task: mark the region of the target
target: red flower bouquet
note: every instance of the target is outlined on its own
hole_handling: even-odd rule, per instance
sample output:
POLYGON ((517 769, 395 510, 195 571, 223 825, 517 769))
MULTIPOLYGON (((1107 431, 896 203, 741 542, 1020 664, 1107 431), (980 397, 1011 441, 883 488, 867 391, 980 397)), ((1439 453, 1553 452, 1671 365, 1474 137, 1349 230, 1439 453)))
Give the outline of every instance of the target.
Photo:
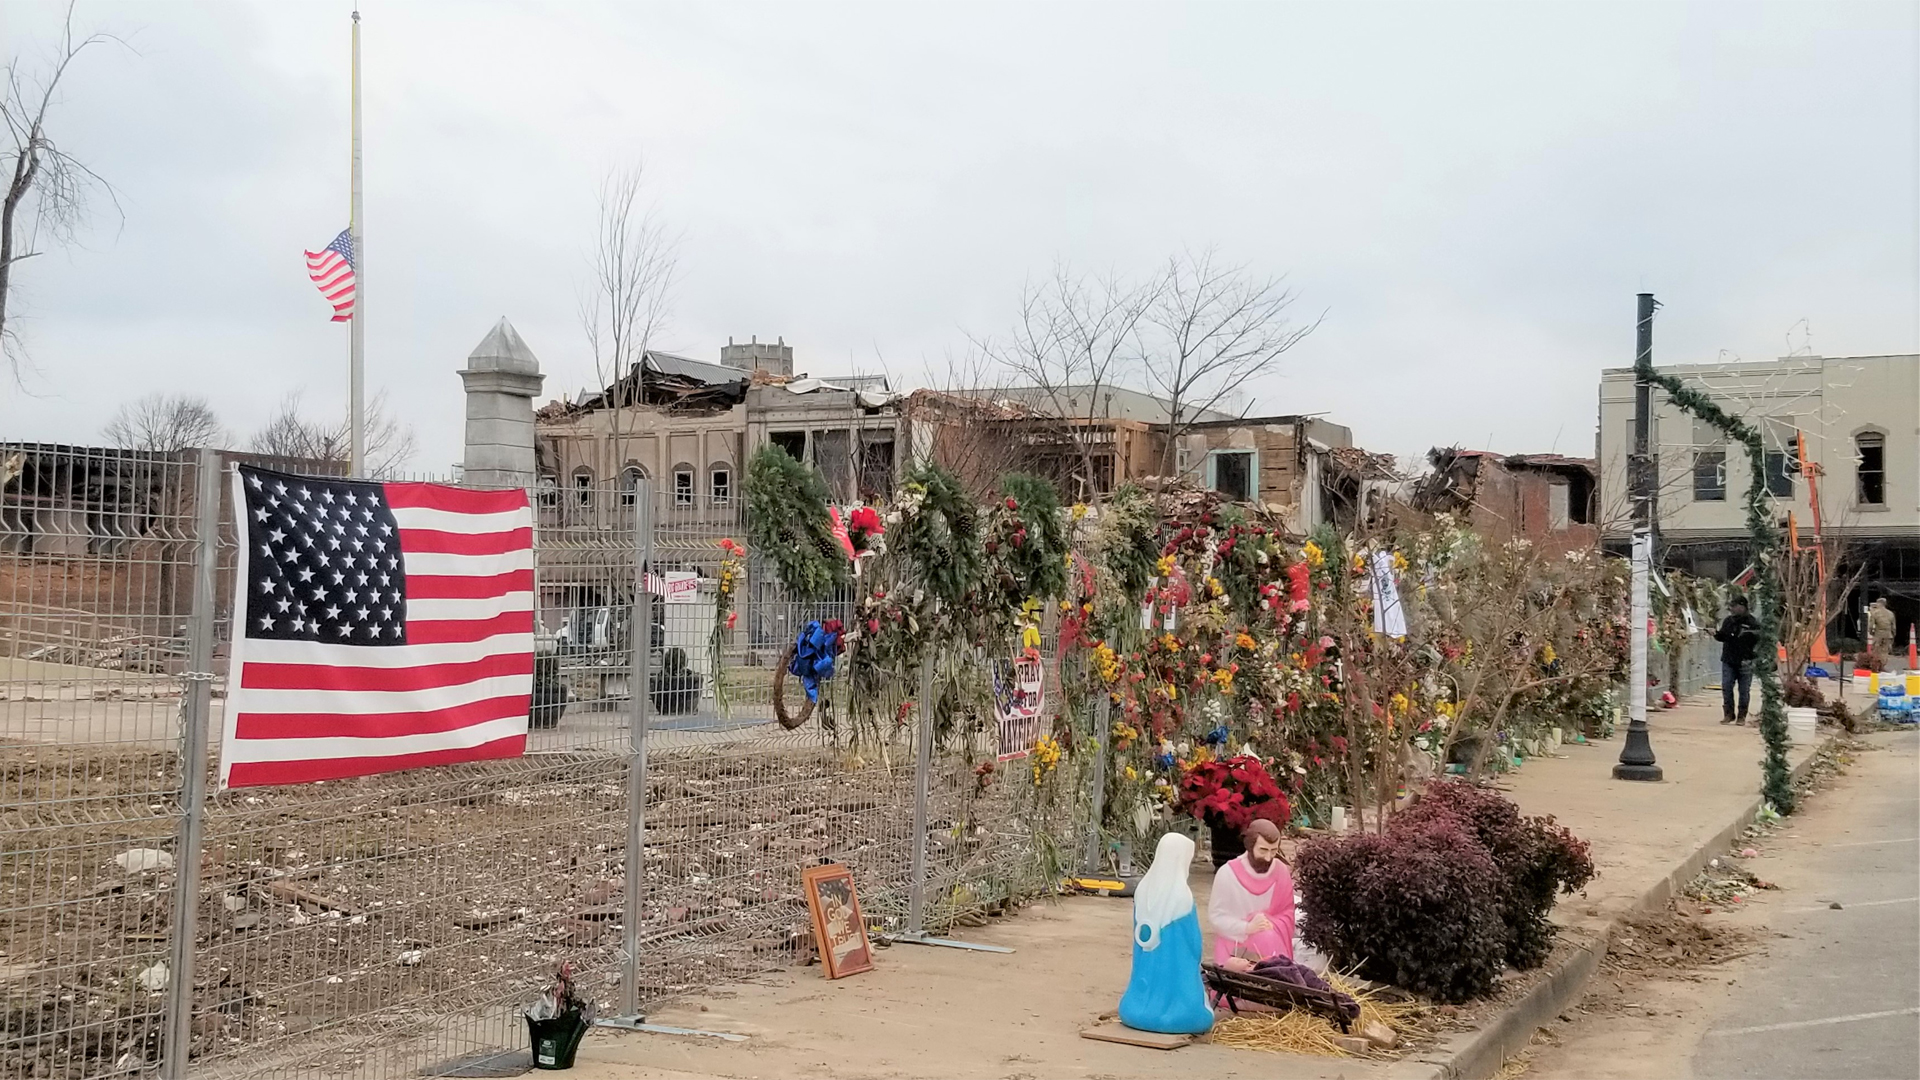
POLYGON ((1181 807, 1213 829, 1238 833, 1255 819, 1264 819, 1284 827, 1290 816, 1290 803, 1258 757, 1238 756, 1218 761, 1202 763, 1187 771, 1178 788, 1181 807))

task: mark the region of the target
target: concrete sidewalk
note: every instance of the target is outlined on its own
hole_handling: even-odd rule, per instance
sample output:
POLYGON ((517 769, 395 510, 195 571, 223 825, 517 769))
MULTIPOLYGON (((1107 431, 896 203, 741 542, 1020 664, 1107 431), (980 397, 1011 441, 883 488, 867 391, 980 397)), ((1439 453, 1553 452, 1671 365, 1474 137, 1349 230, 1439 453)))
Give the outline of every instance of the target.
MULTIPOLYGON (((1035 906, 963 936, 1016 949, 1009 956, 902 945, 877 953, 877 971, 829 983, 816 967, 787 970, 750 984, 724 988, 656 1010, 649 1018, 658 1023, 749 1035, 744 1043, 598 1030, 581 1047, 576 1073, 586 1078, 673 1077, 1184 1077, 1393 1078, 1432 1075, 1448 1063, 1498 1054, 1497 1040, 1457 1035, 1435 1051, 1396 1063, 1283 1056, 1198 1044, 1171 1053, 1082 1040, 1077 1032, 1114 1007, 1128 977, 1130 916, 1127 900, 1075 897, 1035 906)), ((1583 895, 1565 899, 1556 914, 1576 938, 1603 942, 1607 925, 1715 852, 1728 830, 1746 822, 1758 797, 1762 749, 1756 729, 1720 726, 1716 702, 1655 714, 1653 744, 1667 778, 1659 784, 1633 784, 1610 779, 1622 739, 1563 747, 1558 757, 1531 760, 1507 780, 1512 795, 1528 813, 1552 813, 1591 844, 1599 875, 1583 895)), ((1203 907, 1208 875, 1195 873, 1195 891, 1203 907)), ((1798 747, 1794 761, 1805 761, 1813 748, 1798 747)))

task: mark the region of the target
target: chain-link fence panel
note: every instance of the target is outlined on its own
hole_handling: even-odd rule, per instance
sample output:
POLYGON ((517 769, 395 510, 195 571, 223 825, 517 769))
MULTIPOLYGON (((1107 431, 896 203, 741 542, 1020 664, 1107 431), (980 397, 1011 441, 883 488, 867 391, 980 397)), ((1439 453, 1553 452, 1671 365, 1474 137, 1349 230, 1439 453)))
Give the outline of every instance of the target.
POLYGON ((640 483, 535 490, 535 660, 525 757, 298 785, 205 791, 219 764, 237 537, 223 459, 12 446, 0 512, 0 602, 5 602, 0 855, 0 1074, 74 1078, 150 1072, 220 1076, 391 1076, 525 1050, 523 1010, 564 962, 607 1015, 808 959, 814 948, 800 873, 824 861, 850 866, 876 932, 937 930, 1055 886, 1086 818, 1076 745, 1085 725, 1051 720, 1062 702, 1057 662, 1045 673, 1047 706, 1009 729, 1000 706, 1026 674, 964 641, 935 641, 924 670, 847 672, 813 683, 790 670, 799 639, 813 626, 851 626, 862 584, 817 602, 787 596, 759 553, 747 553, 741 505, 640 483))
POLYGON ((179 871, 174 852, 183 821, 179 742, 195 549, 196 457, 29 444, 0 444, 0 689, 0 1076, 78 1078, 141 1070, 157 1060, 164 1036, 173 896, 179 871))

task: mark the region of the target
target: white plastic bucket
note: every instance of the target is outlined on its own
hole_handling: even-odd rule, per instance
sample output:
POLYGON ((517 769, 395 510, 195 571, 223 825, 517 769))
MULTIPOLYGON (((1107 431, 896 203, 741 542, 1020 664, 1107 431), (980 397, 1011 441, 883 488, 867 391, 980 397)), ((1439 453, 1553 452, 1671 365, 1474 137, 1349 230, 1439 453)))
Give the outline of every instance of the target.
POLYGON ((1811 744, 1817 737, 1818 712, 1815 708, 1797 707, 1787 709, 1787 724, 1790 740, 1797 744, 1811 744))

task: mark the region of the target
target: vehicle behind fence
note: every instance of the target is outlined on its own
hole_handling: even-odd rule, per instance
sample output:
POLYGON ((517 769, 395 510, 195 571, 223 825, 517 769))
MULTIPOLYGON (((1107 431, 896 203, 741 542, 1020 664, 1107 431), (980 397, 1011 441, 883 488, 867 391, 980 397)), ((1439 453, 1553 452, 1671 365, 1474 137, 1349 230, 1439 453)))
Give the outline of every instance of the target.
MULTIPOLYGON (((1053 885, 1056 868, 1076 859, 1089 808, 1077 795, 1040 808, 1020 783, 985 783, 976 766, 1000 748, 945 736, 920 679, 897 679, 855 702, 846 678, 827 681, 812 717, 789 730, 775 719, 775 676, 796 633, 812 619, 847 618, 852 601, 792 602, 754 561, 721 593, 722 541, 745 537, 737 504, 696 505, 643 484, 536 494, 536 682, 525 757, 294 786, 211 790, 223 717, 234 532, 224 457, 0 446, 9 474, 0 495, 0 658, 0 1076, 75 1078, 132 1074, 397 1076, 463 1058, 526 1050, 525 1008, 561 962, 571 962, 605 1014, 633 1014, 670 995, 804 961, 813 948, 799 873, 822 860, 850 865, 876 928, 899 936, 939 929, 1053 885), (857 712, 896 720, 856 746, 843 719, 857 712)), ((1002 672, 1002 666, 955 643, 942 674, 1002 672)))

